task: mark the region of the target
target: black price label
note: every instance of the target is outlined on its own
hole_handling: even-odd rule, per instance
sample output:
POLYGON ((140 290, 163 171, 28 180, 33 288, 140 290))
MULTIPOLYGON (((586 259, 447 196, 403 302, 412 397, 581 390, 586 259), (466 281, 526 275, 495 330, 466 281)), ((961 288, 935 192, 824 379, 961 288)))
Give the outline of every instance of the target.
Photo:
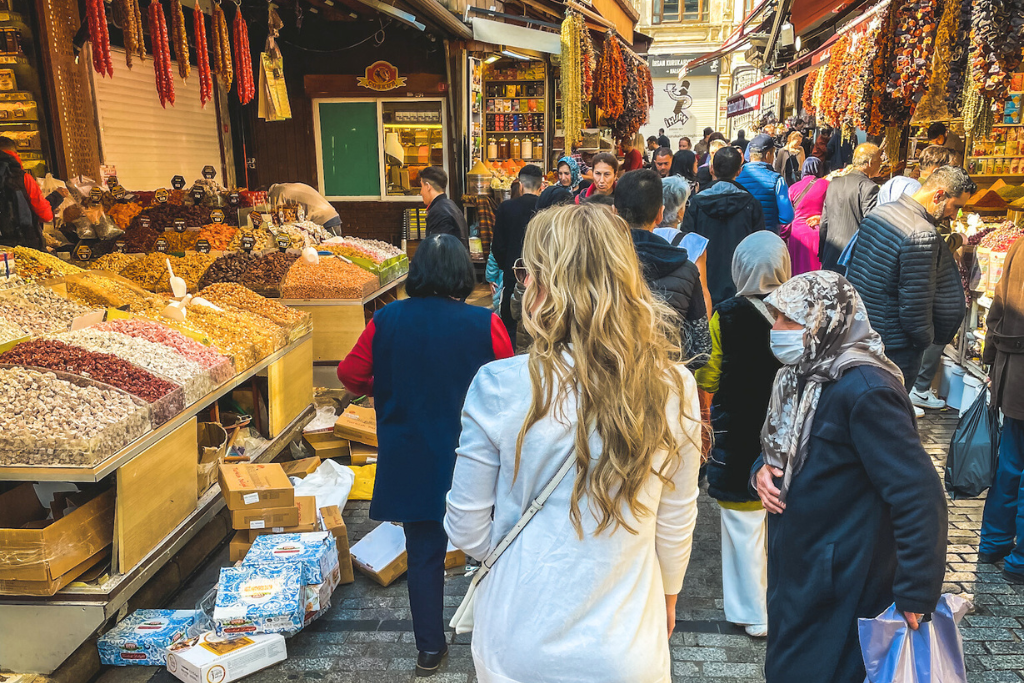
POLYGON ((117 176, 109 176, 106 181, 109 188, 113 188, 115 186, 119 185, 119 182, 117 176))
POLYGON ((211 246, 209 241, 205 239, 199 239, 196 244, 196 250, 200 253, 209 254, 211 250, 211 246))
POLYGON ((115 243, 115 253, 126 253, 126 242, 123 240, 117 240, 115 243))
POLYGON ((126 195, 126 189, 119 185, 114 185, 111 191, 114 198, 119 200, 124 198, 126 195))
POLYGON ((254 211, 250 213, 250 219, 252 224, 254 228, 261 226, 264 222, 264 218, 262 214, 258 211, 254 211))
POLYGON ((77 261, 90 261, 93 256, 92 248, 86 244, 78 244, 74 250, 74 256, 77 261))
POLYGON ((186 222, 184 218, 179 218, 173 220, 173 228, 175 232, 182 233, 186 230, 186 222))
POLYGON ((90 199, 94 202, 99 202, 102 198, 103 193, 102 189, 98 187, 94 187, 89 194, 90 199))
POLYGON ((169 195, 168 190, 162 188, 155 191, 154 195, 155 201, 159 203, 167 203, 169 195))
POLYGON ((140 216, 139 221, 140 228, 147 229, 151 228, 151 218, 147 216, 140 216))
POLYGON ((241 238, 241 244, 242 248, 245 252, 250 253, 254 247, 256 241, 254 237, 250 235, 246 235, 241 238))
POLYGON ((161 237, 156 239, 155 244, 155 250, 160 253, 166 253, 168 249, 168 243, 166 238, 161 237))
POLYGON ((282 252, 286 251, 291 245, 291 239, 289 235, 283 233, 276 236, 276 241, 277 245, 282 252))
POLYGON ((175 175, 172 179, 171 184, 174 189, 179 190, 184 188, 186 184, 184 177, 180 175, 175 175))
POLYGON ((216 169, 211 165, 206 165, 202 170, 202 176, 208 180, 212 180, 216 175, 216 169))
POLYGON ((240 200, 240 195, 238 191, 231 191, 228 195, 228 202, 230 206, 235 207, 239 206, 240 200))
POLYGON ((223 210, 219 209, 214 209, 216 210, 211 211, 210 217, 212 222, 216 224, 224 223, 225 219, 225 214, 223 210))
POLYGON ((206 193, 204 189, 200 187, 194 187, 191 192, 191 196, 195 204, 198 205, 204 200, 206 193))

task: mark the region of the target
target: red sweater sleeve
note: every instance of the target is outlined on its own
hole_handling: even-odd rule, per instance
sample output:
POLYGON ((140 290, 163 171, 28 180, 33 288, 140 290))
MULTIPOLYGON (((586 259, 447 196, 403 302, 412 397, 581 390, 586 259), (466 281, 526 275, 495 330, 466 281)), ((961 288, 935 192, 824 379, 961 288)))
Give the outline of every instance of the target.
POLYGON ((373 395, 373 364, 372 353, 375 330, 374 320, 370 320, 354 346, 345 359, 339 364, 337 372, 338 377, 347 390, 357 395, 373 395))
POLYGON ((43 197, 42 192, 34 176, 26 170, 24 178, 24 183, 29 200, 33 210, 42 221, 48 222, 54 219, 52 208, 47 200, 43 197))
POLYGON ((496 360, 512 357, 514 353, 510 339, 506 328, 500 317, 496 314, 492 314, 491 328, 492 344, 495 357, 496 360))

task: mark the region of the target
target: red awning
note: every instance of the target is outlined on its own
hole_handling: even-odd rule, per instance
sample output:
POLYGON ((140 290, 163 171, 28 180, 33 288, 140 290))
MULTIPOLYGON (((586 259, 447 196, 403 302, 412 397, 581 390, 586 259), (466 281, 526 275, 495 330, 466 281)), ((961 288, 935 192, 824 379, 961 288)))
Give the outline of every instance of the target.
POLYGON ((791 15, 791 21, 796 35, 802 35, 821 24, 826 23, 830 17, 837 15, 856 4, 861 4, 864 0, 793 0, 791 15))
POLYGON ((688 71, 720 58, 742 47, 749 35, 758 31, 761 27, 761 23, 754 23, 774 0, 762 0, 744 19, 740 26, 728 37, 721 48, 701 56, 689 62, 685 67, 688 71))
POLYGON ((775 78, 774 76, 768 76, 740 91, 727 99, 727 118, 731 118, 745 114, 760 108, 762 92, 775 78))

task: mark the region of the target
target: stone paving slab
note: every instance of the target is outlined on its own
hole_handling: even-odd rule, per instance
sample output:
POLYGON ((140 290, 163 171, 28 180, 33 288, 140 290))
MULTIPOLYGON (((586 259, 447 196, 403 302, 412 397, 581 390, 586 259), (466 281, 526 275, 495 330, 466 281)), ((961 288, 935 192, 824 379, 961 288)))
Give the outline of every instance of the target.
MULTIPOLYGON (((333 608, 317 622, 288 641, 289 660, 244 679, 250 683, 316 682, 321 683, 409 683, 415 680, 415 647, 404 579, 384 589, 357 573, 355 584, 340 587, 332 599, 333 608)), ((677 608, 677 629, 670 641, 674 683, 763 683, 764 641, 747 637, 740 628, 726 622, 722 608, 719 513, 716 503, 702 492, 691 561, 677 608)), ((1024 683, 1024 587, 1006 584, 999 574, 1000 566, 977 565, 977 547, 984 500, 949 501, 950 529, 945 590, 973 599, 976 608, 961 624, 970 683, 1024 683)), ((941 478, 946 450, 957 421, 955 411, 930 411, 921 423, 922 438, 941 478)), ((429 680, 438 683, 476 683, 468 636, 459 636, 442 671, 429 680)), ((226 547, 171 605, 177 608, 188 608, 215 582, 217 568, 228 564, 226 547)), ((164 671, 151 667, 103 673, 97 683, 171 683, 176 680, 164 671)), ((377 525, 368 516, 368 502, 352 502, 343 512, 353 544, 377 525)), ((446 617, 450 617, 461 600, 470 579, 453 575, 445 582, 446 617)))

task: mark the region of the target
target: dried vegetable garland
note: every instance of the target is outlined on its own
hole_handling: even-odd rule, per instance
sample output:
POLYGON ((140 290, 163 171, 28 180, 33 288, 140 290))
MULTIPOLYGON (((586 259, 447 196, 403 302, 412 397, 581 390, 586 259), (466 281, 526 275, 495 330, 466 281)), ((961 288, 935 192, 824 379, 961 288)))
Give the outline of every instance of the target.
POLYGON ((976 84, 981 95, 1002 101, 1008 93, 1011 74, 1021 65, 1024 46, 1024 0, 974 0, 971 19, 972 31, 971 78, 976 84))
POLYGON ((894 59, 886 86, 882 109, 884 121, 887 125, 900 127, 909 122, 927 83, 930 67, 938 21, 935 15, 935 6, 932 0, 904 0, 896 12, 894 47, 894 59))
POLYGON ((594 74, 597 64, 596 51, 588 28, 582 15, 577 14, 580 39, 580 61, 582 69, 582 94, 585 102, 590 102, 594 94, 594 74))
POLYGON ((949 79, 952 56, 952 47, 956 36, 960 12, 960 4, 948 0, 944 6, 936 37, 930 77, 924 94, 917 108, 916 116, 923 121, 948 120, 950 117, 946 103, 946 84, 949 79))
POLYGON ((609 33, 605 40, 603 52, 599 64, 595 85, 594 101, 608 119, 616 119, 623 113, 624 107, 623 97, 627 82, 626 66, 618 42, 614 34, 609 33))
POLYGON ((144 61, 146 55, 141 12, 139 7, 138 0, 114 0, 111 7, 113 20, 116 24, 122 27, 124 44, 126 55, 126 66, 131 70, 133 63, 133 58, 137 56, 144 61))
POLYGON ((612 127, 613 137, 620 142, 631 140, 646 121, 647 112, 649 108, 646 104, 647 97, 646 86, 641 86, 641 77, 639 73, 639 65, 635 59, 628 59, 626 63, 627 83, 623 95, 623 112, 615 121, 612 127))
POLYGON ((230 90, 234 77, 230 46, 230 36, 225 15, 219 4, 214 4, 212 14, 212 34, 214 59, 213 71, 217 76, 225 90, 230 90))
POLYGON ((847 54, 850 48, 851 38, 849 34, 843 34, 831 48, 830 61, 823 76, 822 95, 817 105, 821 119, 834 127, 838 127, 840 123, 839 114, 837 110, 839 85, 840 80, 845 77, 843 66, 847 59, 847 54))
POLYGON ((581 16, 574 12, 569 12, 561 25, 561 78, 562 124, 566 150, 572 150, 577 146, 581 138, 583 123, 583 113, 584 99, 582 58, 581 50, 583 43, 581 33, 587 31, 581 16))
POLYGON ((190 65, 189 48, 185 29, 183 9, 180 0, 171 0, 171 5, 170 9, 172 22, 172 36, 173 40, 175 57, 178 63, 178 69, 179 75, 184 82, 190 74, 190 65))
POLYGON ((209 52, 206 37, 205 17, 197 1, 193 13, 197 58, 197 66, 199 81, 201 106, 205 106, 212 98, 212 77, 210 63, 209 52))
POLYGON ((875 36, 876 43, 874 56, 870 68, 870 94, 868 100, 868 108, 864 118, 867 124, 864 128, 868 134, 875 136, 882 134, 884 129, 883 116, 883 105, 885 89, 888 78, 889 70, 894 61, 895 47, 895 29, 897 18, 897 11, 891 4, 883 10, 884 14, 881 20, 881 26, 875 36))
POLYGON ((812 101, 820 69, 810 73, 807 78, 805 83, 801 101, 802 108, 805 114, 813 115, 817 111, 812 101))
POLYGON ((976 82, 972 79, 968 79, 963 95, 962 106, 962 113, 965 131, 969 133, 973 139, 984 139, 990 135, 994 121, 994 115, 991 104, 991 99, 982 95, 976 82))
POLYGON ((149 9, 149 24, 154 60, 154 68, 156 84, 162 107, 166 108, 168 103, 173 105, 175 99, 168 33, 162 5, 160 0, 152 0, 149 9))
POLYGON ((110 50, 110 41, 108 31, 104 0, 87 0, 87 22, 92 51, 93 66, 96 72, 102 75, 114 76, 110 50))
MULTIPOLYGON (((951 116, 959 116, 962 110, 963 96, 965 89, 967 77, 970 42, 970 29, 973 0, 960 0, 958 17, 956 30, 950 48, 949 73, 945 91, 945 96, 947 108, 951 116)), ((948 0, 955 5, 957 0, 948 0)))
POLYGON ((248 30, 239 6, 233 21, 234 54, 237 70, 237 93, 241 104, 248 104, 254 98, 255 92, 253 77, 251 53, 249 43, 248 30))

